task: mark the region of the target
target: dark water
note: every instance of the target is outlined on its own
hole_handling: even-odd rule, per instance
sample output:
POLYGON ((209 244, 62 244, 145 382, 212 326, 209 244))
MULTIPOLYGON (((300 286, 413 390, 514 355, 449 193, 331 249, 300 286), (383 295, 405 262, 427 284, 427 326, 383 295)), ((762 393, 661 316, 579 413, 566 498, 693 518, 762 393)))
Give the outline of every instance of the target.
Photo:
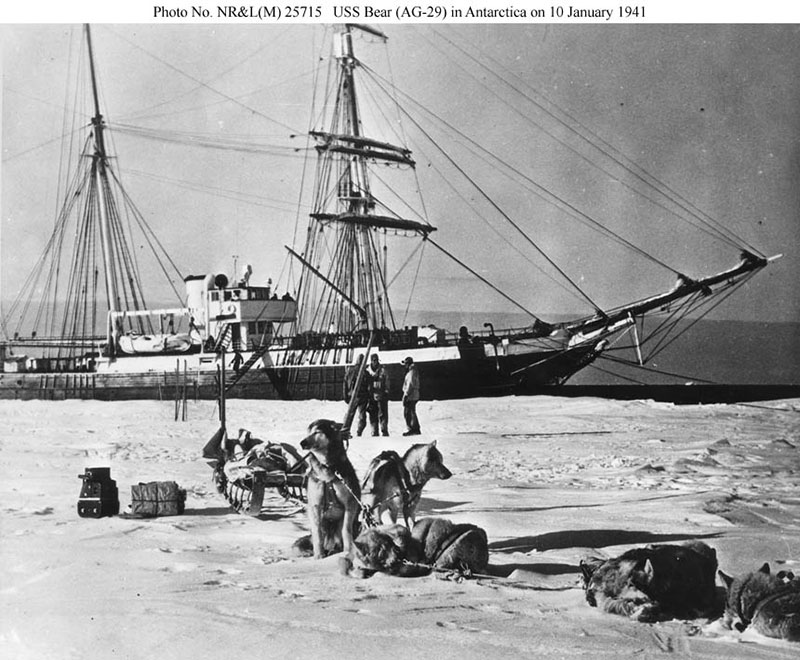
MULTIPOLYGON (((699 320, 674 341, 658 347, 654 344, 645 344, 643 351, 647 369, 621 364, 617 360, 636 362, 636 353, 632 348, 610 351, 607 359, 602 359, 577 374, 568 383, 572 385, 664 384, 682 384, 688 382, 730 385, 800 385, 800 323, 776 323, 699 320)), ((414 319, 456 331, 460 325, 466 325, 472 330, 482 330, 484 322, 491 321, 497 329, 504 327, 519 327, 526 324, 526 318, 518 315, 495 315, 472 313, 422 313, 414 313, 414 319)), ((626 338, 617 346, 632 346, 632 341, 626 338)))

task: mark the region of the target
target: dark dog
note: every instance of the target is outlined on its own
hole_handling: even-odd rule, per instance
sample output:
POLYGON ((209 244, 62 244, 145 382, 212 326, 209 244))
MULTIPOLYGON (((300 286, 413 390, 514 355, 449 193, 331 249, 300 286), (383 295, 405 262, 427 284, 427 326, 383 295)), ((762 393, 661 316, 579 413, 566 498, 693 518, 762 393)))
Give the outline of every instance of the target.
POLYGON ((444 464, 442 456, 434 441, 428 444, 415 444, 410 447, 402 458, 394 451, 385 451, 371 461, 362 484, 363 503, 369 514, 376 521, 391 525, 403 520, 408 528, 413 527, 422 490, 430 479, 435 478, 445 480, 451 477, 452 473, 444 464))
POLYGON ((294 547, 296 553, 302 556, 312 555, 319 558, 342 551, 350 552, 357 531, 360 491, 358 480, 354 469, 347 456, 341 432, 341 424, 321 418, 309 425, 309 434, 301 443, 301 447, 310 452, 308 458, 307 510, 311 532, 310 537, 304 537, 295 542, 294 547))
POLYGON ((791 641, 800 641, 800 579, 789 572, 771 573, 769 565, 765 563, 759 570, 734 578, 719 571, 719 575, 727 587, 727 595, 723 624, 742 632, 749 626, 764 636, 791 641))
POLYGON ((455 524, 448 520, 440 518, 428 518, 417 521, 412 531, 401 525, 386 525, 367 529, 359 535, 354 544, 352 552, 339 560, 342 573, 355 577, 366 578, 377 572, 383 572, 403 577, 414 577, 426 575, 433 571, 457 571, 466 575, 485 572, 489 557, 487 536, 484 530, 472 524, 455 524))
POLYGON ((628 616, 639 621, 649 622, 674 618, 695 618, 713 615, 716 604, 715 574, 717 567, 716 550, 701 542, 691 542, 681 545, 655 545, 629 550, 617 558, 606 560, 592 558, 581 561, 586 599, 591 606, 598 606, 606 612, 628 616))
POLYGON ((342 574, 362 578, 371 577, 376 571, 403 577, 413 577, 428 574, 430 570, 420 565, 424 559, 419 541, 412 537, 411 531, 406 527, 396 524, 368 528, 360 533, 355 541, 352 552, 340 558, 340 567, 342 574))

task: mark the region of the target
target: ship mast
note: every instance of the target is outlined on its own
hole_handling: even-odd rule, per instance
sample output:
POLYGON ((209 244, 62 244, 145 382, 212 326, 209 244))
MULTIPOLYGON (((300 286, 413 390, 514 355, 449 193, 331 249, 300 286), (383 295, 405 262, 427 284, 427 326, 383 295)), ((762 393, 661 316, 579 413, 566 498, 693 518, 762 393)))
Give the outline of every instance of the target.
MULTIPOLYGON (((85 25, 94 107, 94 115, 91 121, 94 128, 94 152, 92 158, 92 176, 96 183, 96 195, 101 241, 101 246, 104 262, 105 283, 109 312, 118 312, 120 307, 115 275, 116 270, 112 245, 111 229, 108 217, 105 195, 107 187, 107 173, 106 169, 107 159, 104 140, 104 121, 100 108, 90 27, 85 25)), ((113 335, 109 340, 116 339, 116 328, 109 325, 108 331, 113 335)), ((114 342, 110 340, 109 345, 113 346, 114 342)), ((114 318, 113 314, 109 314, 109 318, 114 318)))
POLYGON ((354 31, 359 30, 385 41, 385 35, 371 27, 347 24, 341 27, 339 49, 336 58, 336 88, 327 131, 311 130, 319 157, 314 205, 304 258, 319 269, 329 285, 320 292, 321 279, 306 268, 301 294, 303 298, 301 324, 305 329, 326 332, 348 333, 363 327, 364 319, 355 316, 351 307, 344 303, 342 293, 367 312, 366 322, 368 329, 393 328, 394 320, 388 297, 386 274, 386 254, 379 244, 380 234, 390 232, 423 237, 436 229, 428 224, 403 218, 387 209, 381 209, 371 190, 369 166, 373 163, 409 167, 415 166, 409 149, 369 137, 361 126, 355 70, 359 65, 353 49, 354 31), (327 232, 327 242, 321 238, 327 232))
MULTIPOLYGON (((344 286, 352 295, 357 293, 359 275, 363 278, 360 295, 355 299, 370 303, 368 321, 373 328, 386 325, 385 317, 388 303, 385 287, 375 276, 383 270, 379 264, 379 253, 375 250, 374 237, 368 225, 360 225, 344 231, 351 235, 346 239, 356 251, 344 257, 352 264, 348 274, 342 273, 339 284, 344 286), (373 300, 365 300, 368 296, 373 300)), ((361 128, 354 70, 357 65, 353 49, 353 33, 350 25, 345 25, 341 35, 341 54, 339 60, 341 75, 338 104, 340 104, 341 124, 333 129, 342 135, 351 137, 353 145, 359 145, 361 128)), ((339 160, 338 212, 342 216, 366 218, 371 208, 371 195, 365 159, 358 153, 349 153, 339 160)), ((340 323, 333 318, 330 323, 334 327, 339 327, 340 323)))

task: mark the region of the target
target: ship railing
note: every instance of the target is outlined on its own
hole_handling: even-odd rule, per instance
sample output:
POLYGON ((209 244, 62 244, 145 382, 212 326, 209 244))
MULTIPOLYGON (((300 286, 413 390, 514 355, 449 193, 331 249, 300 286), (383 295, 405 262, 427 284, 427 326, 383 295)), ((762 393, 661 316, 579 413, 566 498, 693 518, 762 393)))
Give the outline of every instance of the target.
POLYGON ((466 337, 459 332, 445 332, 445 340, 447 344, 456 344, 463 343, 467 338, 471 343, 486 344, 493 344, 498 343, 505 339, 514 340, 535 339, 548 336, 558 327, 544 322, 537 322, 531 325, 517 327, 496 329, 487 324, 488 329, 477 329, 473 330, 468 328, 466 337))

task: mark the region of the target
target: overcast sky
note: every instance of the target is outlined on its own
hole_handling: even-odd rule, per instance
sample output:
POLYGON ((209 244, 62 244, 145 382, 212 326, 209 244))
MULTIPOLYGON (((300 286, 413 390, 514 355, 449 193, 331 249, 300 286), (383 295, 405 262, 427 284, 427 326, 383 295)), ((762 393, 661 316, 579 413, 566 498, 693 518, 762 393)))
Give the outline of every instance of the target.
MULTIPOLYGON (((714 318, 781 321, 800 320, 800 84, 800 28, 793 25, 580 25, 447 25, 443 26, 381 26, 389 37, 387 62, 384 49, 359 40, 357 55, 414 99, 559 196, 688 275, 696 278, 736 264, 738 252, 675 220, 665 209, 633 194, 616 178, 593 168, 602 160, 520 95, 535 90, 764 255, 785 254, 714 312, 714 318), (503 89, 470 55, 514 82, 515 90, 503 89)), ((248 136, 283 147, 306 145, 289 135, 309 128, 313 60, 325 29, 321 26, 111 26, 94 27, 95 49, 108 122, 231 137, 248 136)), ((129 192, 184 274, 232 270, 233 261, 253 264, 255 282, 280 278, 288 286, 285 245, 303 245, 295 218, 304 162, 297 153, 254 154, 201 148, 122 135, 111 145, 129 192)), ((2 298, 13 298, 49 236, 55 214, 59 151, 72 43, 79 34, 78 26, 3 26, 2 197, 2 298)), ((620 250, 532 194, 518 194, 493 162, 467 155, 465 139, 443 133, 436 138, 448 155, 465 155, 466 168, 600 306, 610 306, 670 288, 672 275, 620 250)), ((480 195, 457 191, 435 177, 444 156, 429 144, 415 153, 427 216, 438 229, 434 238, 539 315, 584 311, 579 300, 552 281, 548 266, 517 254, 519 236, 467 217, 467 200, 482 210, 480 195)), ((416 309, 504 310, 508 303, 470 280, 463 270, 443 263, 429 246, 422 267, 402 273, 392 290, 401 309, 415 276, 416 309)), ((390 276, 410 252, 408 242, 390 254, 390 276)), ((404 119, 403 134, 414 138, 415 127, 404 119)), ((371 111, 369 94, 364 93, 365 123, 371 111)))

